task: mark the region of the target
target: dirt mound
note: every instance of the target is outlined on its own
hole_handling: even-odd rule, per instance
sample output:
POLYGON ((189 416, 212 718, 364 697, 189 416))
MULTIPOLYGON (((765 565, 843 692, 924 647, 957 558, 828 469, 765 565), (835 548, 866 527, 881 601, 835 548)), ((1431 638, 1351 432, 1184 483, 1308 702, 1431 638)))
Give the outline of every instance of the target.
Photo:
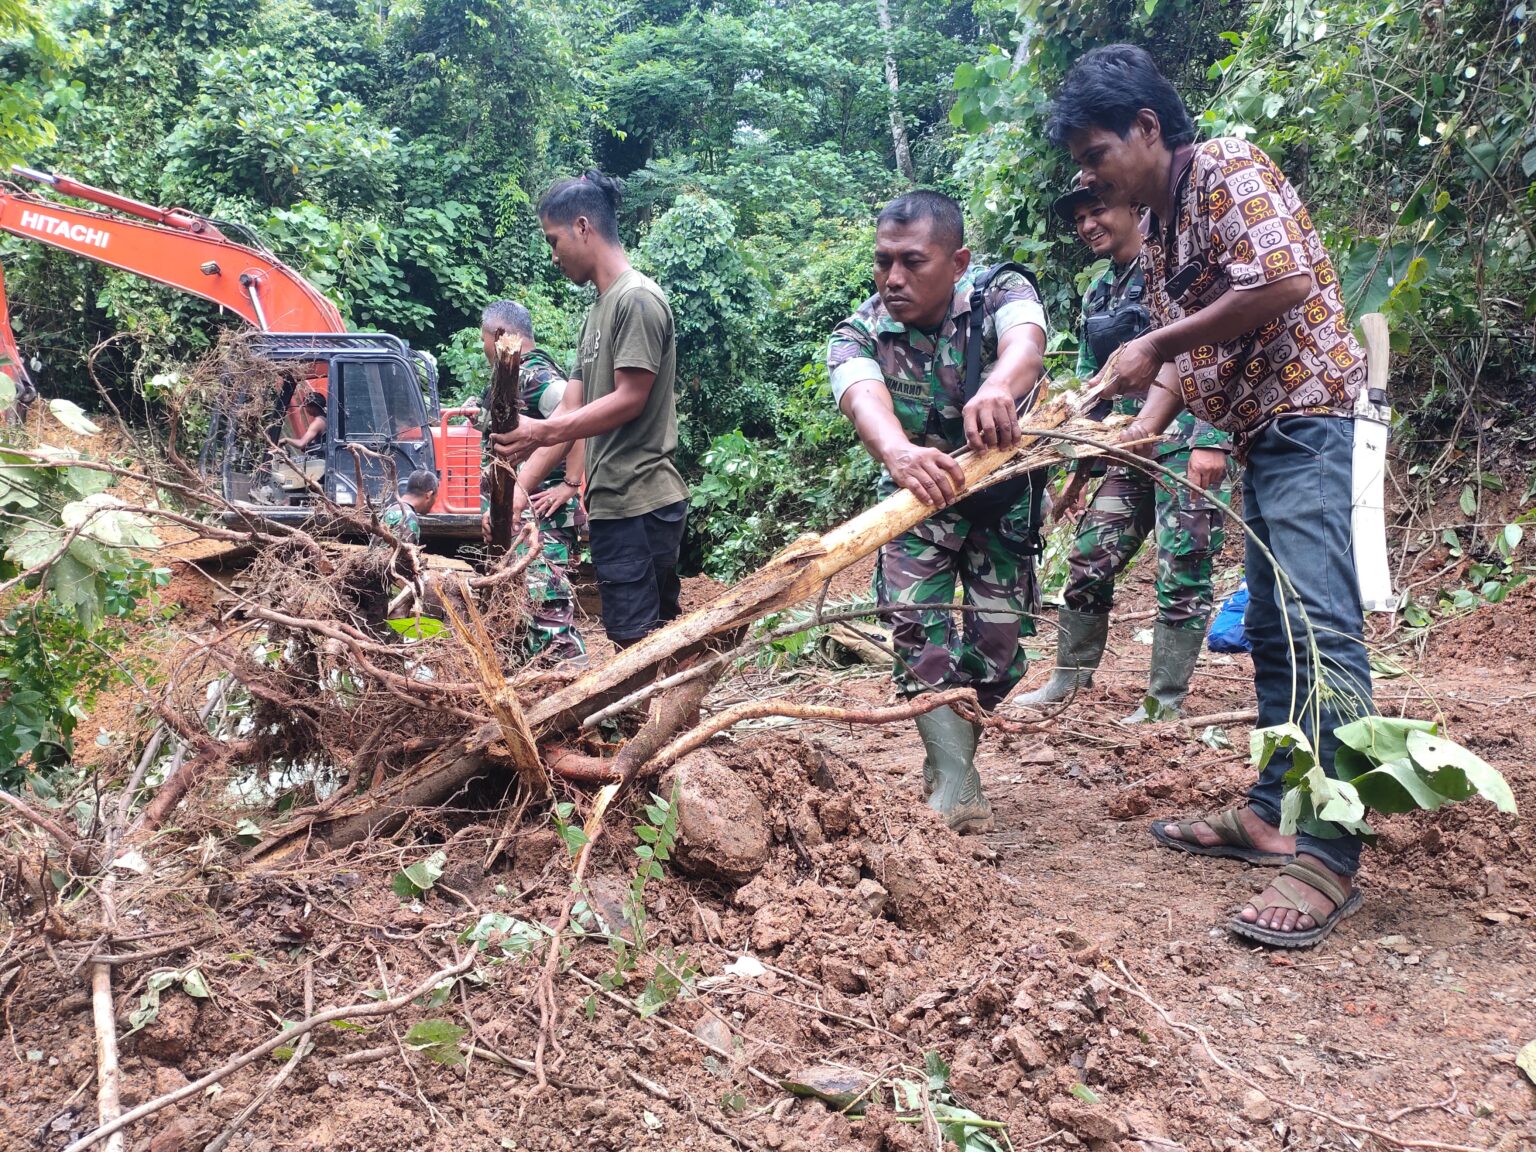
POLYGON ((1493 669, 1527 665, 1536 649, 1536 587, 1527 584, 1515 589, 1501 603, 1480 606, 1468 613, 1437 625, 1430 635, 1426 649, 1427 656, 1445 665, 1493 669))

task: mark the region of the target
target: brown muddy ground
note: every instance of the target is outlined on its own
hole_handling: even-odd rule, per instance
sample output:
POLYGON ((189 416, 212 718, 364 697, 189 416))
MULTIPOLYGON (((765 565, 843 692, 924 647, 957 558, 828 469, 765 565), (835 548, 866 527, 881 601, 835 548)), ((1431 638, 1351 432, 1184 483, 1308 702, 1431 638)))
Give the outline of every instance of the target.
MULTIPOLYGON (((1111 721, 1136 704, 1149 649, 1134 639, 1150 601, 1144 577, 1132 575, 1101 677, 1047 732, 987 737, 979 762, 999 817, 996 834, 960 841, 915 802, 920 752, 912 726, 839 730, 786 727, 739 731, 712 746, 768 811, 773 841, 771 863, 746 886, 668 876, 649 888, 649 949, 620 993, 632 1002, 660 964, 700 968, 696 989, 645 1020, 607 999, 582 1008, 614 954, 595 939, 576 943, 558 985, 561 1010, 546 1092, 486 1053, 531 1059, 538 1033, 534 960, 486 964, 438 1007, 413 1006, 387 1021, 317 1031, 315 1049, 249 1120, 231 1124, 281 1066, 267 1058, 129 1130, 129 1152, 199 1149, 228 1127, 233 1150, 772 1149, 783 1151, 929 1148, 922 1129, 879 1105, 860 1121, 790 1097, 772 1082, 822 1060, 874 1075, 912 1076, 930 1050, 952 1063, 954 1091, 981 1116, 1007 1123, 1012 1145, 1143 1150, 1386 1149, 1371 1129, 1409 1143, 1511 1151, 1536 1147, 1536 1088, 1515 1068, 1515 1052, 1536 1037, 1536 843, 1529 826, 1470 803, 1432 816, 1385 819, 1363 873, 1367 904, 1316 952, 1278 953, 1237 944, 1221 925, 1268 873, 1155 850, 1145 828, 1151 816, 1210 812, 1238 797, 1250 773, 1244 759, 1173 725, 1127 731, 1111 721), (424 1018, 456 1021, 480 1050, 465 1067, 446 1068, 403 1045, 407 1028, 424 1018), (745 953, 771 966, 765 975, 708 981, 745 953)), ((568 884, 568 857, 550 829, 525 826, 488 872, 481 866, 508 815, 467 801, 462 811, 425 815, 402 835, 273 874, 242 870, 226 813, 222 835, 163 838, 149 878, 125 878, 118 913, 141 939, 115 947, 159 950, 201 936, 194 946, 116 969, 119 1020, 136 1007, 156 966, 200 966, 213 998, 164 991, 157 1020, 123 1042, 126 1104, 193 1080, 305 1014, 306 974, 315 1011, 406 988, 455 958, 455 935, 492 910, 550 924, 568 884), (393 872, 443 846, 449 871, 417 906, 389 891, 393 872)), ((0 953, 6 1043, 0 1045, 0 1148, 59 1149, 91 1128, 94 1106, 92 1023, 80 961, 91 941, 41 939, 37 910, 5 889, 12 966, 0 953)), ((1518 593, 1395 653, 1416 675, 1378 683, 1379 706, 1423 716, 1441 707, 1453 734, 1503 770, 1526 811, 1536 811, 1534 599, 1518 593)), ((721 698, 774 691, 883 704, 890 692, 883 674, 857 670, 723 684, 721 698)), ((588 885, 593 907, 616 926, 633 867, 632 814, 612 814, 588 885)), ((1187 711, 1213 714, 1250 706, 1247 660, 1205 657, 1187 711)), ((1236 750, 1246 747, 1246 725, 1222 724, 1236 750)))

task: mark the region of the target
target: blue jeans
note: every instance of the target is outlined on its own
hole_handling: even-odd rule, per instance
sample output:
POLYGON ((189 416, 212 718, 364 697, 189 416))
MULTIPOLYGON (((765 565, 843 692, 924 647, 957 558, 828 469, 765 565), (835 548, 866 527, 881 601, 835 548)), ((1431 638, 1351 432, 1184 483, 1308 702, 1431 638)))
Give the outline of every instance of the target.
MULTIPOLYGON (((1306 733, 1326 774, 1334 777, 1334 757, 1339 745, 1334 729, 1372 711, 1369 659, 1363 643, 1363 617, 1352 550, 1351 487, 1354 422, 1349 417, 1291 416, 1273 420, 1253 441, 1243 478, 1243 513, 1248 528, 1273 554, 1295 591, 1283 588, 1268 557, 1247 539, 1246 571, 1250 595, 1244 626, 1252 647, 1259 728, 1296 720, 1306 733), (1312 627, 1325 690, 1320 694, 1321 732, 1315 730, 1316 687, 1298 597, 1312 627)), ((1359 869, 1360 839, 1349 833, 1326 839, 1298 831, 1296 852, 1313 856, 1337 874, 1352 875, 1359 869)), ((1268 823, 1278 826, 1289 752, 1277 752, 1248 794, 1249 807, 1268 823)))

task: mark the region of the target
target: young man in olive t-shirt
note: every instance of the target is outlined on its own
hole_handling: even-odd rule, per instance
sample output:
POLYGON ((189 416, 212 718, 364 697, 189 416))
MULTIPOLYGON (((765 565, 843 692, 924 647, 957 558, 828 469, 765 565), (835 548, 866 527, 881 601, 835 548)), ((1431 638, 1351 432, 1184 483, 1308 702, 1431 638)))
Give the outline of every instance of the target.
POLYGON ((620 187, 610 178, 591 170, 584 176, 556 184, 539 203, 541 225, 555 262, 572 282, 595 284, 599 296, 585 320, 578 345, 577 361, 562 403, 548 420, 521 422, 517 430, 492 436, 492 449, 505 460, 526 461, 519 473, 516 497, 520 504, 563 456, 565 443, 585 439, 585 495, 593 562, 599 583, 605 632, 618 647, 628 646, 680 613, 677 566, 689 494, 674 464, 677 435, 674 384, 676 355, 674 319, 661 288, 631 267, 618 236, 616 212, 620 187))

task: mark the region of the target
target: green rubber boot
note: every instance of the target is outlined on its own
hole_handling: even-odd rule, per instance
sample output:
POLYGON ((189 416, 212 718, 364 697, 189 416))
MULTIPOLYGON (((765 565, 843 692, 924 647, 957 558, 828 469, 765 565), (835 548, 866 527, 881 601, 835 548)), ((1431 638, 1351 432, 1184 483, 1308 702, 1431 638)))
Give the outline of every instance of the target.
POLYGON ((983 792, 980 777, 975 765, 975 754, 982 727, 965 719, 947 705, 917 717, 917 726, 925 748, 924 783, 928 806, 944 815, 950 828, 960 835, 990 831, 994 826, 991 807, 983 792))
POLYGON ((1058 614, 1058 629, 1056 667, 1044 686, 1015 698, 1014 703, 1031 706, 1039 706, 1064 701, 1078 689, 1091 685, 1094 671, 1100 663, 1106 646, 1109 621, 1109 614, 1093 614, 1062 608, 1058 614))
POLYGON ((1180 708, 1188 693, 1190 681, 1205 640, 1205 629, 1176 629, 1159 622, 1155 625, 1150 669, 1146 700, 1131 714, 1122 719, 1121 723, 1134 724, 1157 720, 1178 719, 1180 708), (1147 701, 1155 701, 1155 712, 1148 712, 1147 701))

